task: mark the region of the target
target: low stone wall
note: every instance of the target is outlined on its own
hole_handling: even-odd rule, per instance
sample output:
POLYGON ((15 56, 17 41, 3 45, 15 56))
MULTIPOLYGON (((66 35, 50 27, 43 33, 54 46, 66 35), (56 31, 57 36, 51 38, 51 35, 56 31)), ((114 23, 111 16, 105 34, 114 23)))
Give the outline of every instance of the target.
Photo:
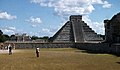
POLYGON ((100 53, 104 52, 108 52, 109 50, 109 44, 105 43, 87 43, 83 44, 85 43, 82 44, 76 43, 74 47, 80 49, 89 51, 98 52, 102 52, 100 53))
MULTIPOLYGON (((37 47, 42 48, 77 48, 83 50, 95 52, 102 53, 113 53, 117 54, 115 53, 120 54, 120 44, 114 44, 110 45, 107 43, 13 43, 15 44, 15 48, 18 49, 33 48, 37 47)), ((6 43, 6 45, 8 44, 10 43, 6 43)))
POLYGON ((102 53, 107 53, 116 54, 120 55, 120 44, 114 44, 110 45, 109 43, 84 43, 86 44, 82 43, 84 44, 76 43, 74 46, 74 47, 79 49, 89 51, 87 52, 91 51, 89 52, 102 53))
MULTIPOLYGON (((13 43, 15 44, 15 48, 18 49, 32 48, 38 47, 41 48, 69 48, 73 46, 73 43, 13 43)), ((5 43, 8 44, 10 43, 5 43)))
POLYGON ((110 48, 110 49, 112 53, 120 55, 120 44, 112 44, 110 48))

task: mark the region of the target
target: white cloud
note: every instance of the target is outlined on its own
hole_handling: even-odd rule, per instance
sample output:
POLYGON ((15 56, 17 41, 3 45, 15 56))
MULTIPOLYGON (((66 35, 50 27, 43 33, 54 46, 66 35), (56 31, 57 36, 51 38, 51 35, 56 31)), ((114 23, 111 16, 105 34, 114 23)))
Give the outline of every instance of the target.
POLYGON ((38 26, 34 24, 32 26, 33 28, 38 26))
POLYGON ((36 27, 38 24, 42 23, 41 19, 37 17, 35 19, 32 15, 28 20, 24 20, 32 24, 32 27, 36 27))
POLYGON ((50 30, 46 28, 43 28, 42 31, 46 32, 50 32, 50 30))
POLYGON ((28 32, 28 35, 33 36, 40 36, 40 33, 38 32, 28 32))
POLYGON ((24 31, 26 30, 22 30, 17 28, 13 26, 6 26, 4 27, 0 27, 0 30, 2 30, 4 34, 12 35, 17 33, 21 34, 26 33, 28 33, 24 31))
POLYGON ((16 30, 16 28, 14 27, 7 27, 11 30, 16 30))
POLYGON ((42 6, 53 7, 55 11, 58 15, 64 15, 68 14, 66 15, 77 14, 89 14, 94 10, 95 10, 93 5, 95 4, 99 4, 103 5, 103 8, 110 8, 112 6, 108 1, 104 0, 31 0, 32 3, 40 4, 42 6))
POLYGON ((28 20, 25 20, 31 23, 36 24, 42 23, 41 19, 37 17, 38 18, 35 18, 31 16, 28 20))
POLYGON ((39 33, 42 33, 44 35, 53 36, 55 33, 57 29, 58 31, 58 28, 56 27, 53 28, 53 26, 51 27, 50 25, 50 28, 42 28, 41 32, 39 33))
POLYGON ((112 4, 111 4, 106 0, 92 0, 93 4, 102 4, 103 6, 101 7, 106 8, 111 8, 112 4))
POLYGON ((102 21, 101 22, 97 22, 91 21, 88 15, 93 12, 94 9, 95 11, 94 5, 100 5, 104 8, 111 8, 112 4, 111 4, 106 0, 31 0, 31 3, 40 4, 38 5, 45 7, 43 6, 47 7, 54 8, 55 14, 56 15, 60 16, 60 17, 65 19, 69 17, 71 15, 85 15, 83 18, 85 22, 90 25, 90 27, 94 29, 97 33, 101 33, 104 34, 104 31, 101 31, 105 29, 104 28, 102 21), (84 18, 85 16, 86 18, 85 20, 84 18))
POLYGON ((5 34, 10 34, 8 35, 15 34, 16 30, 16 28, 15 27, 11 27, 5 26, 7 27, 0 27, 1 29, 4 33, 5 34))
POLYGON ((103 9, 104 8, 111 8, 112 4, 110 4, 106 1, 104 1, 103 9))
POLYGON ((104 34, 104 24, 101 20, 101 22, 95 22, 91 21, 88 15, 84 15, 86 16, 83 16, 83 21, 84 19, 85 23, 87 23, 90 27, 91 28, 96 32, 99 34, 104 34))
POLYGON ((51 36, 55 33, 56 29, 55 30, 51 28, 42 28, 37 31, 33 32, 31 31, 27 33, 31 36, 42 36, 40 37, 45 36, 51 36))
POLYGON ((10 20, 18 18, 15 16, 13 16, 9 14, 6 12, 0 12, 0 19, 5 19, 10 20))
POLYGON ((6 34, 15 34, 15 32, 13 30, 5 29, 2 31, 6 34))
POLYGON ((51 35, 52 34, 54 33, 49 29, 47 28, 43 28, 42 31, 42 33, 51 35))

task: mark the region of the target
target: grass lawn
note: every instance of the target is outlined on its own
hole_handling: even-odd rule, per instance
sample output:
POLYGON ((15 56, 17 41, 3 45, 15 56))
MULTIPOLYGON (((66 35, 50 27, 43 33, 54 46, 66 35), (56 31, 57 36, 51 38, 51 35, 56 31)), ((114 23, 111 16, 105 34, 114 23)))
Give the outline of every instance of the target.
POLYGON ((120 70, 120 57, 117 57, 113 55, 107 54, 93 54, 80 52, 82 51, 80 50, 69 48, 50 48, 48 49, 41 49, 40 52, 40 57, 37 58, 35 53, 35 49, 30 49, 20 50, 16 50, 20 52, 15 52, 11 55, 6 54, 8 53, 2 54, 0 54, 0 70, 120 70))

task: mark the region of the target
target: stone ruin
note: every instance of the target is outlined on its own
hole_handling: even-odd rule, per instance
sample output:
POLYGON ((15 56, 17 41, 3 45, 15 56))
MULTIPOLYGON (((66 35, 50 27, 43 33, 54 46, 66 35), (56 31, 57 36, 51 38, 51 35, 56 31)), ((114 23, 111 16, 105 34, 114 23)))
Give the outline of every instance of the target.
MULTIPOLYGON (((113 16, 111 20, 104 20, 105 26, 105 41, 103 41, 103 39, 88 26, 83 20, 82 22, 82 16, 80 15, 71 15, 69 19, 70 20, 66 22, 64 26, 62 26, 62 27, 54 36, 49 39, 50 42, 40 43, 42 42, 14 42, 15 43, 15 47, 18 48, 24 49, 25 48, 35 48, 36 46, 40 48, 77 48, 83 50, 95 52, 102 53, 107 53, 120 54, 120 13, 119 13, 114 16, 113 16)), ((6 42, 6 44, 13 43, 13 42, 6 42)))
POLYGON ((97 33, 96 34, 94 30, 91 29, 93 28, 91 28, 87 25, 88 24, 83 21, 82 20, 82 15, 71 15, 69 19, 70 20, 66 22, 64 26, 62 26, 62 27, 51 39, 50 37, 50 41, 56 43, 54 42, 63 43, 63 42, 66 43, 67 42, 68 43, 72 42, 77 43, 97 43, 102 41, 103 40, 97 33))
POLYGON ((108 43, 120 43, 120 13, 119 13, 115 15, 114 15, 111 20, 104 20, 105 30, 105 39, 106 37, 105 42, 108 43))

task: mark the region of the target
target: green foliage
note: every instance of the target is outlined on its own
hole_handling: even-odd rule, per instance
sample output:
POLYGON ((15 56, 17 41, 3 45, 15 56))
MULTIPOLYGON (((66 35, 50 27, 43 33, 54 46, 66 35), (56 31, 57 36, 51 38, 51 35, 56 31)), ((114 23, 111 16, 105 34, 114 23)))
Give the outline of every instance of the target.
POLYGON ((11 35, 10 38, 13 37, 15 37, 15 35, 11 35))
POLYGON ((47 36, 43 36, 45 37, 40 37, 40 39, 48 40, 50 38, 47 36))
POLYGON ((7 39, 5 40, 9 40, 10 39, 9 35, 4 34, 3 36, 7 39))
POLYGON ((31 39, 34 40, 39 39, 37 36, 32 36, 31 39))
POLYGON ((3 33, 0 29, 0 35, 4 34, 3 33))
POLYGON ((7 39, 4 35, 0 35, 0 42, 5 42, 7 39))
POLYGON ((3 34, 3 33, 0 29, 0 42, 4 42, 8 40, 9 40, 9 36, 5 34, 3 34))
POLYGON ((31 38, 32 40, 41 39, 48 40, 50 38, 48 36, 40 37, 36 36, 32 36, 31 38))

